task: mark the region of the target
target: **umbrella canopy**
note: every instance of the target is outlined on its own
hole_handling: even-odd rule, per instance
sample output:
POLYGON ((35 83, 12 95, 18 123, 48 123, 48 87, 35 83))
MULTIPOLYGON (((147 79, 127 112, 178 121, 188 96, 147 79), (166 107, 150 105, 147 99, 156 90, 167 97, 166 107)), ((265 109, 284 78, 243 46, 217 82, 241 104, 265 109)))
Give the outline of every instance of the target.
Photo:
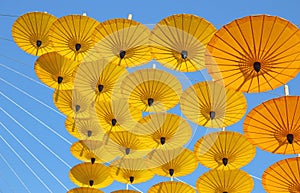
POLYGON ((72 144, 70 151, 74 157, 84 162, 90 162, 94 163, 95 162, 99 163, 108 162, 112 161, 115 157, 110 154, 108 150, 104 148, 104 145, 102 141, 98 140, 81 140, 72 144))
POLYGON ((112 193, 141 193, 141 192, 133 190, 116 190, 114 191, 110 192, 112 193))
POLYGON ((88 162, 86 163, 82 163, 77 165, 70 169, 69 176, 72 182, 77 185, 83 187, 103 188, 109 185, 113 182, 113 180, 110 175, 110 168, 100 163, 95 163, 93 164, 88 162))
POLYGON ((203 18, 195 15, 187 14, 177 14, 168 17, 164 19, 157 23, 151 32, 150 38, 150 42, 152 47, 151 51, 155 59, 163 65, 171 69, 186 72, 191 72, 201 70, 205 67, 205 58, 206 46, 215 32, 217 31, 214 26, 203 18))
POLYGON ((144 142, 149 143, 152 148, 158 148, 163 147, 167 149, 170 149, 182 146, 187 143, 192 135, 192 130, 188 122, 179 116, 174 114, 160 113, 156 113, 154 114, 150 114, 141 119, 138 123, 134 128, 132 132, 146 137, 143 140, 144 142))
POLYGON ((294 158, 288 158, 277 162, 272 165, 264 171, 262 178, 262 183, 265 190, 269 193, 295 193, 300 192, 300 171, 299 167, 300 163, 300 157, 296 157, 294 158))
POLYGON ((30 54, 39 56, 46 53, 53 51, 53 50, 49 42, 49 31, 51 26, 57 19, 56 17, 48 13, 42 12, 29 12, 17 18, 12 27, 12 36, 16 44, 24 51, 30 54))
POLYGON ((183 113, 188 119, 194 122, 199 125, 206 127, 213 128, 219 128, 226 127, 235 123, 239 121, 244 115, 247 109, 247 102, 245 96, 240 92, 225 88, 224 86, 219 84, 215 82, 207 81, 209 82, 200 82, 193 85, 185 90, 180 99, 180 106, 183 113))
POLYGON ((249 193, 253 190, 254 184, 253 180, 249 174, 241 170, 210 170, 202 175, 197 181, 196 184, 197 189, 199 193, 249 193))
POLYGON ((207 65, 208 71, 214 80, 222 82, 228 87, 244 92, 261 92, 274 89, 284 84, 296 76, 300 69, 300 57, 299 53, 300 47, 300 32, 297 26, 282 18, 274 16, 262 15, 255 15, 237 19, 226 25, 216 32, 207 46, 207 65))
POLYGON ((196 190, 195 190, 190 186, 187 184, 181 182, 171 181, 167 181, 165 182, 161 182, 157 184, 156 184, 151 187, 150 188, 147 193, 196 193, 196 190))
POLYGON ((93 49, 89 54, 88 57, 95 58, 99 55, 108 61, 114 64, 119 66, 130 67, 138 66, 146 63, 152 60, 152 56, 150 52, 149 41, 150 30, 145 26, 137 21, 126 19, 120 18, 116 18, 118 19, 113 19, 102 22, 97 26, 93 34, 93 41, 95 45, 93 49))
POLYGON ((121 159, 113 161, 110 166, 111 168, 111 174, 114 179, 119 182, 127 184, 135 184, 145 182, 149 180, 154 177, 154 173, 152 173, 150 169, 149 171, 145 164, 145 160, 141 158, 134 159, 130 159, 126 158, 128 159, 121 159))
POLYGON ((147 156, 147 163, 154 173, 161 176, 171 177, 176 177, 183 176, 187 175, 191 173, 197 168, 198 164, 195 156, 193 152, 188 149, 181 147, 177 148, 165 150, 167 149, 158 149, 148 155, 147 156))
POLYGON ((84 95, 90 96, 97 101, 110 101, 113 97, 113 99, 117 99, 121 98, 120 85, 122 80, 128 73, 125 68, 126 67, 117 66, 111 63, 109 63, 105 60, 98 60, 91 62, 82 62, 76 71, 74 85, 75 89, 80 91, 84 95))
POLYGON ((121 91, 123 95, 127 98, 130 105, 140 110, 148 112, 159 112, 166 111, 175 106, 179 102, 179 98, 182 92, 182 88, 180 83, 178 79, 174 76, 166 71, 155 69, 142 69, 133 72, 124 78, 121 85, 121 91))
POLYGON ((59 90, 66 90, 73 89, 73 83, 74 79, 73 76, 79 64, 78 62, 74 61, 62 56, 55 52, 52 52, 41 55, 36 61, 34 67, 35 72, 37 76, 43 83, 52 88, 59 90))
POLYGON ((102 191, 94 188, 84 187, 77 187, 79 188, 75 188, 68 191, 67 193, 105 193, 102 191))
POLYGON ((273 153, 284 154, 293 154, 300 153, 300 130, 299 126, 300 116, 300 96, 285 96, 269 100, 259 105, 250 111, 246 117, 244 121, 244 132, 249 141, 255 145, 262 149, 273 153))
POLYGON ((194 152, 200 163, 208 168, 224 170, 228 170, 237 169, 247 164, 254 158, 256 151, 255 146, 250 143, 245 136, 237 132, 225 131, 221 132, 215 132, 204 136, 197 141, 194 146, 194 152))
POLYGON ((92 40, 92 34, 94 30, 99 23, 98 21, 87 16, 79 15, 68 15, 60 18, 55 21, 52 25, 50 29, 49 35, 49 39, 54 50, 60 54, 71 59, 81 61, 86 56, 88 52, 94 44, 92 40))

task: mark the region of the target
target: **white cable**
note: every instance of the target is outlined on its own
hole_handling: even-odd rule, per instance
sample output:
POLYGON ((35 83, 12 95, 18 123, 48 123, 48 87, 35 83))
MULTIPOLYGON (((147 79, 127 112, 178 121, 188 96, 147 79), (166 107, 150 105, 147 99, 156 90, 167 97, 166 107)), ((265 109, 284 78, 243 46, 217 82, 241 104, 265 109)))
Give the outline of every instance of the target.
POLYGON ((39 160, 25 145, 11 132, 9 130, 5 125, 0 122, 0 125, 15 139, 29 154, 44 168, 58 183, 64 188, 68 191, 68 189, 54 174, 39 160))

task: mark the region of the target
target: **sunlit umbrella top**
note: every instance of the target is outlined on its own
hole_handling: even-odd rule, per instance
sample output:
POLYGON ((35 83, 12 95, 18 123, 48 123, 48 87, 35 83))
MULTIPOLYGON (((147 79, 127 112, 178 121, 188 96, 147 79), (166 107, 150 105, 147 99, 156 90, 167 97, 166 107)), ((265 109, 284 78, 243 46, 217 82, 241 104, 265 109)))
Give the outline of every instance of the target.
POLYGON ((141 193, 141 192, 133 190, 116 190, 114 191, 110 192, 112 193, 141 193))
POLYGON ((171 181, 167 181, 165 182, 161 182, 154 185, 148 190, 148 193, 196 193, 196 190, 192 188, 192 187, 187 184, 182 182, 171 181))
POLYGON ((79 188, 75 188, 68 191, 67 193, 104 193, 104 192, 98 189, 86 187, 77 187, 79 188))

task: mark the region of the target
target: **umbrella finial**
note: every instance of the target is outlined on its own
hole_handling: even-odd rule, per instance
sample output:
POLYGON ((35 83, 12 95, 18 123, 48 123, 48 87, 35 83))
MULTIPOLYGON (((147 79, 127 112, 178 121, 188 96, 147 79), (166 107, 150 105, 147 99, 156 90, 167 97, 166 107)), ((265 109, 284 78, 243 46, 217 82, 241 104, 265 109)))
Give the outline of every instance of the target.
POLYGON ((225 167, 228 163, 228 158, 222 158, 222 162, 225 167))
POLYGON ((129 14, 128 15, 127 19, 130 20, 132 20, 132 14, 131 13, 129 14))
POLYGON ((284 85, 284 90, 285 96, 289 96, 289 89, 288 85, 284 85))

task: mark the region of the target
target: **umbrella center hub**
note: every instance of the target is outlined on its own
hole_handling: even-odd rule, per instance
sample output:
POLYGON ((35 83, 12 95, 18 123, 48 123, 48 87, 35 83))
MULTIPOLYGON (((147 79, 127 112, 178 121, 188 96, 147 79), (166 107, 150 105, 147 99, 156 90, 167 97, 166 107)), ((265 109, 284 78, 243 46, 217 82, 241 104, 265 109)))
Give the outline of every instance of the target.
POLYGON ((174 175, 174 169, 169 169, 169 173, 171 177, 172 176, 174 175))
POLYGON ((75 104, 75 111, 78 112, 80 110, 81 106, 77 104, 76 106, 75 104))
POLYGON ((214 111, 210 111, 209 113, 211 121, 212 120, 215 118, 216 114, 216 112, 214 111))
POLYGON ((134 182, 134 176, 130 176, 129 179, 131 184, 132 183, 134 182))
POLYGON ((256 62, 253 63, 253 66, 254 70, 258 73, 261 69, 261 63, 256 61, 256 62))
POLYGON ((92 159, 91 157, 91 163, 94 164, 96 160, 97 159, 93 157, 92 159))
POLYGON ((57 80, 58 84, 61 84, 63 80, 63 77, 59 76, 58 76, 57 80))
POLYGON ((165 137, 161 137, 160 140, 160 142, 163 146, 165 144, 166 140, 166 138, 165 137))
POLYGON ((154 99, 152 98, 148 98, 148 106, 152 106, 154 102, 154 99))
POLYGON ((36 42, 36 46, 39 48, 40 46, 41 48, 42 42, 41 40, 37 40, 36 42))
POLYGON ((287 136, 286 137, 289 144, 292 144, 294 140, 294 135, 292 134, 287 134, 287 136))
POLYGON ((114 118, 111 120, 112 126, 115 126, 117 124, 117 120, 114 118))
POLYGON ((227 166, 228 162, 228 158, 224 157, 223 159, 222 157, 222 162, 224 166, 227 166))
POLYGON ((119 53, 119 57, 122 59, 125 57, 126 53, 126 51, 125 50, 121 50, 119 53))
POLYGON ((78 51, 81 49, 81 44, 80 43, 76 43, 75 46, 75 50, 78 51))
POLYGON ((101 92, 103 91, 104 87, 104 85, 100 84, 98 86, 98 91, 101 92))
POLYGON ((92 186, 94 185, 94 180, 89 180, 89 185, 92 186))
POLYGON ((125 151, 126 155, 129 155, 130 151, 130 148, 126 148, 125 151))
POLYGON ((300 184, 296 184, 292 185, 288 188, 289 192, 300 192, 300 184))
POLYGON ((188 51, 184 50, 182 50, 181 53, 182 60, 183 58, 184 60, 187 59, 188 55, 188 51))
POLYGON ((87 132, 88 137, 91 137, 92 136, 92 132, 93 131, 89 130, 87 132))

